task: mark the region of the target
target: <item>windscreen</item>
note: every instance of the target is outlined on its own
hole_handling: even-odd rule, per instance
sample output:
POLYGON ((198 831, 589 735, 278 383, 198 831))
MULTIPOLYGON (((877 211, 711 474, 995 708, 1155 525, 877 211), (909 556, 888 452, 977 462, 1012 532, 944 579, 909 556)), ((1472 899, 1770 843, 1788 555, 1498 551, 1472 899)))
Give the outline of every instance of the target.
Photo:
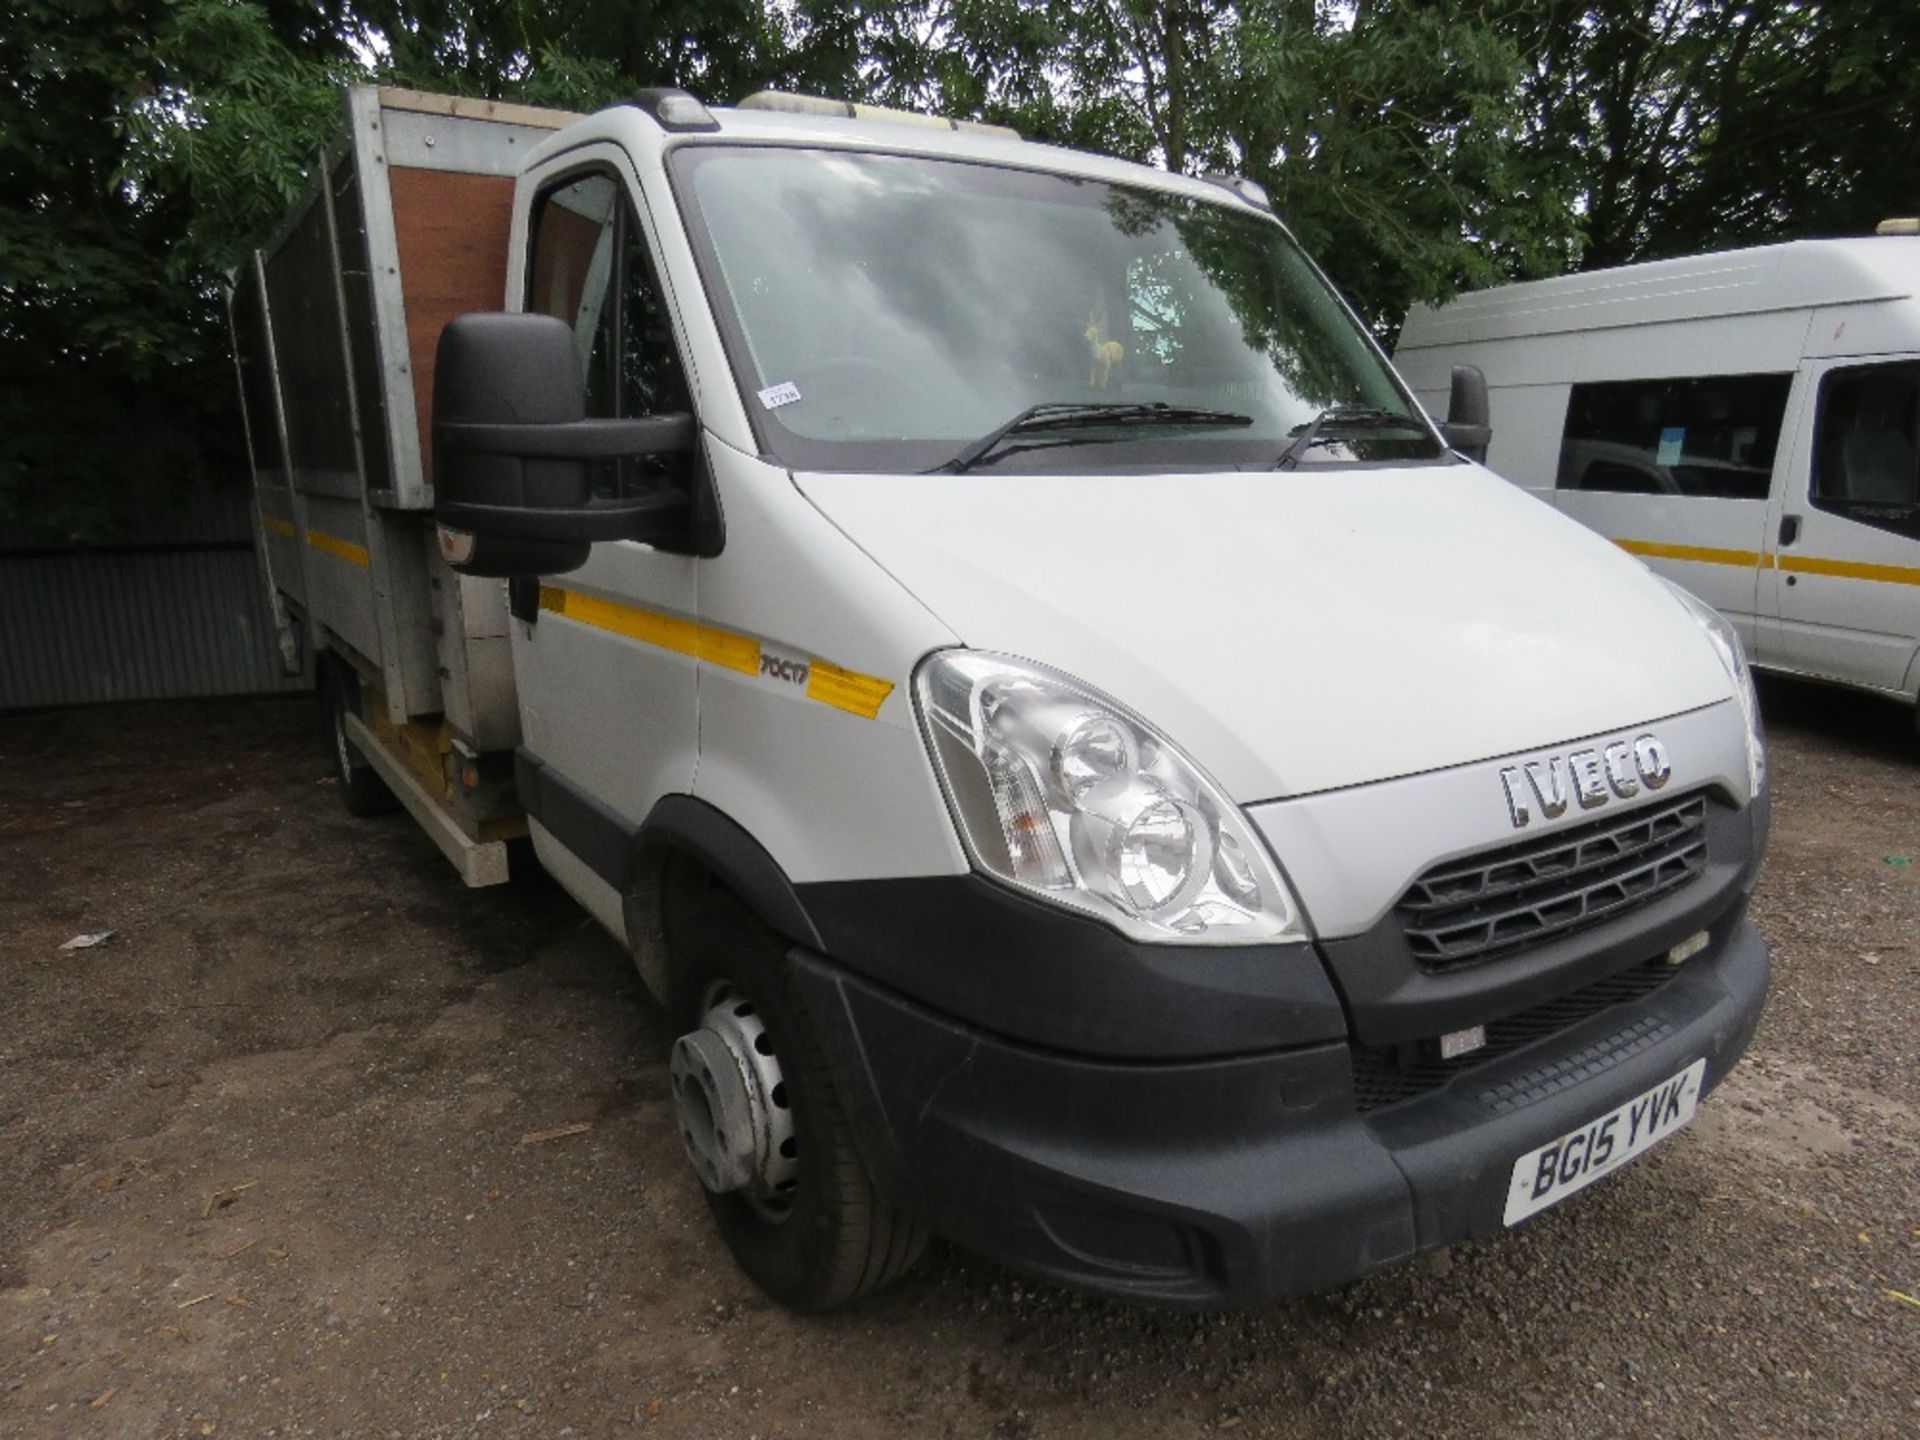
POLYGON ((794 469, 931 471, 1034 406, 1157 407, 1232 415, 1232 422, 1148 413, 1149 425, 1087 424, 1012 437, 990 461, 1005 469, 1066 470, 1264 468, 1294 449, 1288 464, 1322 466, 1435 460, 1445 453, 1427 421, 1329 288, 1278 224, 1227 198, 1216 204, 1083 178, 984 164, 858 152, 715 144, 681 147, 672 158, 674 182, 764 445, 794 469))

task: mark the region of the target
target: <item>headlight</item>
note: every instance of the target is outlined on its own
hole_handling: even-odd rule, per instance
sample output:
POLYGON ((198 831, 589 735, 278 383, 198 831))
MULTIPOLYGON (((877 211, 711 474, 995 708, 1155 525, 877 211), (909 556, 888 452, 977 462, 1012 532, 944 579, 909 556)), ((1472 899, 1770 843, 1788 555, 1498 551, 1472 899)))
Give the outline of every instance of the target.
POLYGON ((1767 781, 1763 730, 1753 680, 1738 633, 1729 622, 1710 606, 1676 583, 1666 579, 1667 586, 1697 620, 1713 644, 1735 685, 1746 728, 1750 791, 1750 796, 1757 796, 1767 781))
POLYGON ((1134 938, 1149 941, 1227 944, 1307 939, 1298 907, 1256 833, 1231 800, 1169 740, 1120 704, 1063 675, 1029 662, 979 652, 951 651, 930 656, 916 676, 919 713, 966 846, 977 867, 1043 899, 1094 915, 1134 938))

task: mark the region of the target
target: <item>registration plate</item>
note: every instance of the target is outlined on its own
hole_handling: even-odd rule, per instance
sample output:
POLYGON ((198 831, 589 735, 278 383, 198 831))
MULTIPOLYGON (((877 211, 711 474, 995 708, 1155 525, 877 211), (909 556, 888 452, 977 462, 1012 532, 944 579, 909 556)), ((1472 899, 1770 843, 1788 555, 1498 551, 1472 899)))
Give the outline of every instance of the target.
POLYGON ((1683 1127, 1695 1115, 1706 1067, 1704 1058, 1614 1110, 1520 1157, 1513 1167, 1505 1210, 1505 1225, 1512 1226, 1553 1205, 1617 1169, 1683 1127))

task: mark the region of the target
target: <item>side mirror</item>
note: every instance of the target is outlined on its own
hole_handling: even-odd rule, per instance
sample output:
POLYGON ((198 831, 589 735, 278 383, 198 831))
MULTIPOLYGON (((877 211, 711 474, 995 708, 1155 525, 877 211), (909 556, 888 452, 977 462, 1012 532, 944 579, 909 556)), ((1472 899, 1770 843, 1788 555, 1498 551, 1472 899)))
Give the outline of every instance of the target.
POLYGON ((1491 437, 1490 408, 1487 384, 1483 373, 1476 366, 1458 365, 1452 368, 1448 415, 1440 430, 1449 446, 1468 459, 1485 464, 1491 437))
POLYGON ((459 316, 446 325, 438 342, 433 392, 435 517, 442 556, 459 573, 483 576, 560 574, 584 564, 593 541, 623 539, 660 543, 682 537, 688 525, 689 495, 596 501, 590 494, 590 460, 691 453, 696 441, 695 421, 686 413, 630 419, 586 419, 584 389, 572 332, 564 322, 546 315, 481 312, 459 316))

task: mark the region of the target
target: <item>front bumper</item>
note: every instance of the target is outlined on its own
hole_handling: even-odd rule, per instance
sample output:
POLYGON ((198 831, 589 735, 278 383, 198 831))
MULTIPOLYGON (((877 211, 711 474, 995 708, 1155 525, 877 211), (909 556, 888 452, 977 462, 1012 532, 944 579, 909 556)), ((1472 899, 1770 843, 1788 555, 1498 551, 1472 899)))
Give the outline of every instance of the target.
POLYGON ((1116 1296, 1204 1306, 1245 1305, 1330 1287, 1427 1249, 1500 1231, 1509 1173, 1518 1156, 1602 1114, 1705 1056, 1710 1090, 1743 1052, 1761 1015, 1768 975, 1767 951, 1737 903, 1713 924, 1710 946, 1653 990, 1449 1078, 1415 1098, 1362 1113, 1355 1095, 1355 1055, 1345 1042, 1170 1063, 1088 1059, 998 1037, 952 1020, 803 950, 791 959, 875 1181, 900 1207, 967 1248, 1048 1280, 1116 1296))

